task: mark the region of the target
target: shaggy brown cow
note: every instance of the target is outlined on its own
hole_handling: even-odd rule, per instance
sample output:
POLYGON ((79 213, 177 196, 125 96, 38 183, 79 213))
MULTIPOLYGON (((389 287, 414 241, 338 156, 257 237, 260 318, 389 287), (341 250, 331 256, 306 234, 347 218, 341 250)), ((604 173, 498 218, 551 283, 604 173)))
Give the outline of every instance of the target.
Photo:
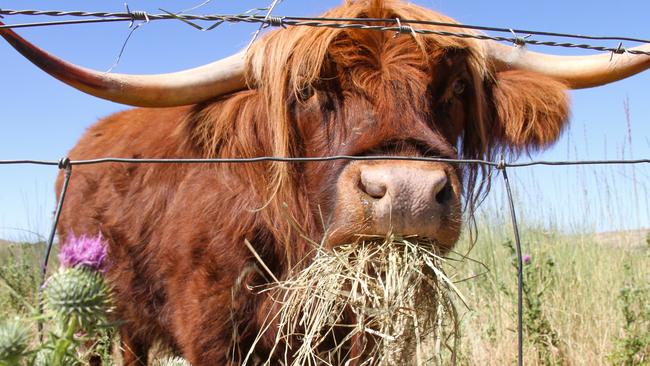
MULTIPOLYGON (((240 54, 204 67, 180 73, 145 77, 98 73, 71 65, 39 50, 7 29, 0 32, 11 44, 40 67, 66 83, 97 96, 132 105, 163 108, 140 108, 112 115, 93 125, 70 152, 70 158, 130 157, 185 158, 281 156, 383 155, 489 159, 498 153, 540 149, 557 140, 569 115, 566 89, 600 85, 629 76, 649 66, 647 56, 609 55, 570 58, 542 55, 492 43, 452 37, 399 35, 389 32, 299 27, 272 32, 256 42, 244 57, 240 54)), ((271 306, 268 296, 254 294, 248 286, 265 282, 251 267, 256 263, 243 241, 247 238, 278 278, 309 254, 308 246, 287 221, 290 216, 311 238, 324 239, 331 246, 353 239, 355 233, 383 234, 388 231, 425 236, 438 242, 443 252, 455 244, 459 234, 461 215, 461 185, 469 198, 483 172, 473 165, 463 169, 444 163, 381 161, 339 161, 322 163, 206 165, 113 164, 75 167, 59 227, 61 241, 69 234, 102 234, 109 244, 110 267, 107 277, 115 296, 126 365, 146 363, 151 342, 159 338, 177 348, 195 366, 240 362, 229 350, 234 341, 245 353, 271 306)), ((449 18, 416 6, 390 0, 358 0, 327 12, 326 17, 423 19, 450 22, 449 18)), ((268 353, 274 339, 272 328, 256 347, 257 352, 268 353)), ((439 27, 418 25, 431 30, 439 27)))

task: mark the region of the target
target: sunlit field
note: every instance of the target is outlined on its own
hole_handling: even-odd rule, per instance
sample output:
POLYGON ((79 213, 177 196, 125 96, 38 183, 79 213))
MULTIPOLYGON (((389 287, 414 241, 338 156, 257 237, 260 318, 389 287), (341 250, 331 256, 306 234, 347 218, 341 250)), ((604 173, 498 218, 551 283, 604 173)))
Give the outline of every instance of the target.
MULTIPOLYGON (((525 227, 521 228, 523 251, 526 260, 524 264, 524 352, 526 363, 543 365, 556 364, 589 365, 614 364, 626 364, 620 354, 628 352, 623 345, 626 340, 633 338, 645 343, 644 351, 637 352, 648 362, 650 342, 650 244, 638 236, 611 235, 606 241, 594 234, 569 234, 525 227), (625 310, 634 312, 631 322, 625 320, 625 310), (624 293, 633 293, 627 299, 624 293)), ((462 346, 463 364, 494 365, 512 364, 516 358, 517 333, 516 270, 511 226, 507 223, 494 222, 490 225, 480 224, 479 237, 470 255, 473 261, 465 260, 459 267, 459 277, 470 278, 460 284, 461 290, 471 303, 464 317, 462 346)), ((467 246, 457 248, 461 253, 467 246)))
MULTIPOLYGON (((650 338, 650 246, 643 231, 626 235, 568 234, 529 227, 523 224, 521 230, 524 253, 527 259, 524 269, 526 285, 524 319, 525 338, 524 349, 526 363, 543 365, 558 364, 586 365, 627 364, 625 360, 637 360, 639 365, 648 362, 648 342, 650 338)), ((512 229, 508 222, 491 221, 479 223, 479 237, 467 259, 457 262, 449 259, 449 273, 453 273, 460 290, 468 301, 469 309, 460 304, 462 342, 459 350, 460 364, 491 365, 513 364, 517 354, 516 311, 516 271, 513 252, 512 229)), ((0 318, 7 319, 19 314, 27 317, 31 315, 26 303, 37 304, 36 290, 40 276, 39 267, 44 248, 43 244, 3 244, 0 250, 0 318)), ((465 238, 464 243, 457 247, 456 252, 466 254, 469 240, 465 238)), ((106 358, 104 364, 112 364, 112 359, 106 358)), ((56 261, 52 261, 51 268, 56 268, 56 261)))

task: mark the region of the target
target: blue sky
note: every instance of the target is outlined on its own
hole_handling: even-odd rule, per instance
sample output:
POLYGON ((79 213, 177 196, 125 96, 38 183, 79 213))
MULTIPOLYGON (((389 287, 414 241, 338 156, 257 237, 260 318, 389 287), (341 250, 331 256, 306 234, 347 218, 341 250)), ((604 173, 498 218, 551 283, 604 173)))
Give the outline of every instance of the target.
MULTIPOLYGON (((72 89, 51 78, 26 61, 4 43, 0 41, 0 122, 2 126, 0 141, 0 159, 57 159, 66 155, 85 129, 99 118, 128 107, 97 99, 72 89)), ((604 168, 600 167, 528 168, 511 173, 517 190, 518 206, 524 218, 564 228, 587 227, 599 230, 646 227, 650 226, 648 199, 650 168, 646 166, 604 168)), ((599 88, 571 92, 573 111, 570 129, 552 149, 532 157, 536 159, 559 160, 578 158, 650 158, 650 105, 649 96, 650 72, 629 79, 599 88), (629 105, 631 134, 628 135, 624 103, 629 105)), ((614 35, 649 38, 647 16, 650 12, 650 1, 563 1, 555 0, 531 2, 505 1, 427 0, 415 3, 437 10, 465 23, 598 35, 614 35)), ((244 24, 225 24, 209 32, 200 32, 178 21, 160 21, 144 25, 134 33, 115 72, 128 73, 154 73, 174 71, 207 63, 245 47, 257 26, 244 24)), ((54 206, 53 183, 57 168, 34 166, 0 166, 0 238, 35 240, 37 235, 46 235, 54 206)), ((128 33, 127 22, 18 29, 24 37, 52 53, 77 64, 105 71, 113 64, 128 33)), ((124 1, 87 2, 78 0, 61 2, 15 0, 0 2, 0 9, 42 9, 124 11, 124 1)), ((340 1, 284 0, 275 10, 275 15, 316 15, 340 1)), ((240 13, 252 8, 267 6, 269 1, 225 1, 214 0, 195 13, 240 13)), ((176 12, 199 4, 200 0, 188 1, 134 0, 128 2, 131 9, 157 13, 159 8, 176 12)), ((563 54, 584 54, 589 52, 548 47, 533 50, 563 54)), ((39 20, 33 17, 12 16, 4 19, 4 23, 19 23, 39 20)), ((498 180, 492 197, 496 208, 503 202, 498 180)), ((594 41, 590 43, 616 46, 615 42, 594 41)))

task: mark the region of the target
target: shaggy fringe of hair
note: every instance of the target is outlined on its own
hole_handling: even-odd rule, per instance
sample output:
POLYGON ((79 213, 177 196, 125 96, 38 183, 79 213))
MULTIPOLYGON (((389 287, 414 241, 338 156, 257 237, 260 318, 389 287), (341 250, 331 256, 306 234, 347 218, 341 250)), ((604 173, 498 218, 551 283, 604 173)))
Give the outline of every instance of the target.
MULTIPOLYGON (((350 38, 362 37, 371 38, 377 32, 344 29, 326 28, 298 27, 287 30, 272 32, 252 46, 247 57, 247 68, 249 84, 253 85, 265 95, 269 119, 274 125, 275 132, 272 152, 278 156, 294 156, 295 147, 292 143, 296 137, 290 122, 290 117, 286 102, 291 94, 299 96, 302 91, 319 81, 322 69, 328 53, 338 51, 333 48, 337 39, 343 36, 350 38)), ((425 19, 442 22, 455 22, 450 18, 439 14, 431 10, 403 2, 390 0, 362 0, 358 1, 348 1, 345 5, 331 10, 323 14, 324 17, 339 17, 346 18, 363 17, 417 19, 425 19)), ((421 51, 425 56, 433 49, 452 49, 456 48, 468 50, 471 69, 475 72, 475 85, 480 86, 483 79, 488 73, 483 45, 474 40, 451 37, 430 37, 417 35, 416 40, 421 51)), ((481 146, 476 153, 483 153, 489 144, 484 124, 477 120, 478 133, 475 137, 481 146)), ((280 185, 289 179, 289 170, 286 164, 277 164, 274 168, 274 181, 280 185)), ((417 25, 423 29, 444 30, 443 26, 417 25)), ((477 98, 484 99, 483 93, 479 91, 477 98)), ((477 111, 477 117, 483 116, 482 111, 477 111)), ((484 105, 483 99, 477 105, 484 105)))
MULTIPOLYGON (((247 56, 247 78, 249 83, 262 93, 273 133, 271 151, 276 156, 297 156, 296 136, 286 101, 293 95, 299 96, 301 92, 320 80, 321 72, 328 53, 337 51, 337 40, 343 38, 353 38, 372 39, 378 32, 329 28, 296 27, 270 33, 252 46, 247 56)), ((486 104, 482 86, 484 80, 489 73, 483 45, 475 40, 450 37, 430 37, 417 35, 416 41, 423 55, 429 55, 433 50, 448 49, 464 49, 468 51, 468 59, 474 81, 477 109, 472 117, 476 125, 466 130, 461 149, 463 157, 476 158, 492 152, 492 143, 488 136, 490 132, 483 120, 485 113, 481 108, 486 104)), ((361 0, 347 2, 342 6, 328 11, 322 16, 347 18, 364 17, 413 19, 426 19, 443 22, 453 22, 453 20, 428 9, 404 2, 389 0, 361 0)), ((268 200, 274 197, 277 202, 290 202, 293 192, 291 164, 274 163, 269 182, 268 200)), ((479 176, 486 174, 484 166, 469 165, 465 167, 465 186, 469 211, 473 211, 475 184, 479 176)), ((431 25, 417 25, 425 29, 440 30, 445 28, 431 25)), ((478 195, 484 183, 479 182, 478 195)))
MULTIPOLYGON (((247 79, 251 89, 223 98, 196 105, 188 116, 183 128, 188 129, 207 157, 248 157, 269 155, 288 157, 300 156, 299 136, 292 123, 291 112, 287 101, 320 81, 322 69, 329 54, 345 53, 351 44, 340 40, 351 39, 363 44, 376 41, 385 35, 378 32, 329 28, 294 27, 269 33, 252 45, 247 55, 247 79)), ((308 248, 303 245, 296 246, 296 233, 286 227, 278 227, 277 218, 286 215, 285 204, 292 208, 290 214, 307 233, 318 227, 307 204, 306 189, 300 186, 296 178, 297 165, 282 163, 263 163, 254 165, 242 165, 232 172, 247 182, 252 182, 253 195, 250 202, 258 202, 258 206, 248 208, 257 211, 279 243, 293 243, 294 247, 276 253, 285 261, 282 265, 293 263, 303 257, 308 248)), ((428 56, 439 55, 441 49, 467 49, 470 68, 475 80, 476 110, 471 118, 476 124, 476 128, 468 128, 463 137, 463 156, 475 158, 489 151, 488 128, 483 124, 485 99, 482 83, 489 73, 482 45, 475 40, 450 37, 416 36, 415 40, 421 54, 417 58, 426 60, 428 56)), ((365 17, 413 19, 430 19, 448 23, 453 20, 428 9, 395 0, 361 0, 348 2, 323 14, 326 17, 365 17)), ((463 168, 468 172, 464 176, 468 206, 472 207, 474 201, 467 192, 474 192, 474 183, 483 167, 472 165, 463 168)), ((429 29, 443 29, 432 25, 417 25, 429 29)), ((411 56, 399 54, 400 58, 411 56)))

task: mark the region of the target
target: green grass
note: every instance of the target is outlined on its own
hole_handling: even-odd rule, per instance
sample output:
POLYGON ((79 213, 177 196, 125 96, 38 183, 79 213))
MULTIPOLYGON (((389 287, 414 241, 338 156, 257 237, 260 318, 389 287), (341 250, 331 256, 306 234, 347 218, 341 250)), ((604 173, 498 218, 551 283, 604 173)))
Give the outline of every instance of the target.
MULTIPOLYGON (((6 318, 18 314, 25 314, 30 311, 26 303, 33 305, 34 307, 37 303, 37 289, 40 283, 40 270, 44 256, 46 245, 45 243, 11 243, 5 242, 0 245, 0 319, 6 318)), ((49 267, 50 271, 58 267, 58 262, 56 256, 56 248, 55 246, 49 262, 49 267)))

